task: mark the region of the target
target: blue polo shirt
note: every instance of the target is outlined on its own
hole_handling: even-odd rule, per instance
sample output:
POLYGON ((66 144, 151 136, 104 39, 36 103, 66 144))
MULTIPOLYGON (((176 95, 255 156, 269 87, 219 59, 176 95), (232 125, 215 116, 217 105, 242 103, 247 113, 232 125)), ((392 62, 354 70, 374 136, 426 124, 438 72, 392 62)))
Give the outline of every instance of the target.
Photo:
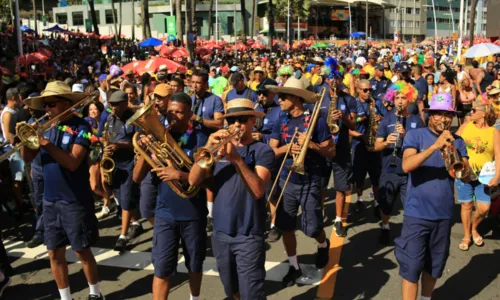
MULTIPOLYGON (((134 114, 132 111, 128 110, 124 114, 123 119, 121 119, 112 114, 108 118, 108 125, 109 139, 110 143, 125 142, 132 142, 133 134, 141 129, 133 125, 126 125, 127 120, 134 114)), ((115 167, 119 169, 128 169, 131 167, 133 168, 135 154, 133 149, 118 149, 112 154, 112 158, 115 163, 115 167)))
POLYGON ((234 99, 243 98, 251 100, 254 104, 258 102, 258 96, 256 92, 246 87, 243 91, 239 92, 234 88, 229 91, 226 96, 226 102, 228 102, 234 99))
POLYGON ((259 128, 259 132, 263 134, 265 144, 269 144, 270 137, 272 133, 274 126, 281 121, 280 116, 282 111, 277 101, 277 95, 276 98, 272 105, 267 107, 260 105, 256 108, 256 111, 267 113, 266 114, 262 121, 261 128, 259 128))
MULTIPOLYGON (((338 122, 339 127, 339 131, 335 140, 336 146, 336 155, 335 160, 342 160, 350 158, 351 144, 349 134, 349 128, 343 124, 343 123, 340 119, 338 122)), ((352 113, 357 113, 357 104, 356 99, 347 93, 341 92, 337 99, 337 108, 341 111, 343 115, 348 116, 352 113)))
MULTIPOLYGON (((309 127, 311 113, 307 110, 303 115, 293 118, 286 114, 280 123, 276 123, 270 138, 279 141, 279 147, 290 143, 296 127, 301 132, 306 132, 307 128, 305 126, 307 122, 309 127), (305 115, 307 111, 309 115, 305 115)), ((320 180, 327 164, 326 158, 321 156, 318 152, 312 150, 308 150, 305 160, 305 175, 301 175, 293 172, 290 178, 290 182, 297 183, 306 183, 320 180)), ((312 141, 319 144, 327 140, 332 138, 331 134, 327 125, 323 118, 319 117, 315 128, 312 135, 312 141)), ((281 178, 286 179, 289 171, 288 167, 292 165, 294 159, 290 156, 286 158, 285 167, 282 169, 281 178)))
MULTIPOLYGON (((403 126, 407 133, 415 129, 425 127, 425 123, 421 119, 419 116, 410 114, 406 117, 399 118, 401 117, 396 116, 394 112, 389 112, 381 121, 378 128, 377 134, 376 138, 382 138, 387 139, 387 137, 395 132, 396 123, 399 121, 403 126)), ((394 144, 391 144, 382 151, 382 173, 396 173, 402 175, 406 175, 402 169, 402 155, 401 148, 402 144, 401 140, 397 146, 396 156, 394 158, 395 166, 390 165, 393 160, 394 144)))
MULTIPOLYGON (((93 201, 92 192, 90 186, 89 167, 87 163, 87 158, 83 159, 76 171, 72 172, 62 167, 45 149, 41 148, 40 153, 44 179, 44 200, 51 202, 64 201, 75 203, 84 203, 93 201)), ((90 139, 83 137, 83 133, 91 133, 91 129, 88 123, 83 119, 75 116, 68 120, 60 123, 59 126, 52 128, 43 136, 56 146, 66 152, 70 152, 73 145, 80 145, 88 150, 90 146, 90 139), (62 130, 63 126, 71 129, 72 133, 62 130)))
POLYGON ((374 78, 370 79, 370 83, 371 87, 373 90, 372 94, 374 98, 378 99, 382 99, 384 96, 386 92, 388 87, 392 84, 388 79, 384 77, 380 80, 376 80, 375 76, 374 78))
MULTIPOLYGON (((210 120, 214 120, 214 113, 224 113, 224 107, 221 98, 211 93, 206 92, 203 97, 197 98, 195 94, 191 96, 192 102, 192 109, 194 113, 198 116, 200 116, 204 119, 210 120)), ((202 136, 202 141, 207 142, 208 138, 215 130, 207 128, 201 124, 196 124, 196 128, 202 136)))
MULTIPOLYGON (((234 235, 238 234, 247 235, 252 234, 263 235, 265 231, 266 207, 265 199, 255 199, 248 190, 244 182, 232 164, 223 158, 215 165, 214 174, 214 183, 212 187, 215 197, 213 211, 213 224, 214 230, 218 230, 229 235, 234 235)), ((265 168, 271 170, 274 160, 274 152, 271 147, 261 142, 256 141, 251 144, 244 146, 237 147, 237 151, 243 159, 250 170, 254 171, 256 166, 260 166, 265 168)))
MULTIPOLYGON (((328 115, 328 111, 330 104, 331 99, 330 96, 330 86, 325 82, 321 83, 323 84, 313 86, 313 91, 318 94, 321 92, 322 88, 326 88, 325 94, 321 107, 320 116, 325 120, 327 120, 328 115)), ((313 108, 313 106, 314 105, 310 106, 311 112, 313 108)))
MULTIPOLYGON (((370 118, 370 102, 362 102, 358 99, 356 99, 357 107, 357 112, 356 129, 357 133, 366 134, 368 130, 370 118)), ((375 101, 375 113, 378 115, 383 116, 387 114, 387 111, 380 99, 375 101)), ((352 138, 352 148, 354 149, 361 141, 361 139, 352 138)))
MULTIPOLYGON (((187 199, 181 197, 174 192, 166 182, 161 181, 158 187, 158 194, 155 215, 164 218, 176 221, 183 221, 198 220, 206 217, 208 213, 206 206, 206 192, 203 188, 195 197, 187 199)), ((201 143, 204 136, 198 131, 195 128, 189 137, 186 144, 181 144, 180 146, 193 162, 193 154, 196 149, 203 146, 205 142, 201 143)), ((172 137, 177 141, 181 138, 182 134, 171 132, 172 137)))
MULTIPOLYGON (((436 151, 415 170, 409 173, 406 199, 403 215, 428 220, 452 219, 453 215, 454 199, 454 179, 450 177, 446 168, 440 151, 436 151)), ((417 152, 421 152, 433 145, 439 136, 433 132, 428 128, 421 128, 409 131, 404 140, 402 151, 412 148, 417 150, 417 152)), ((454 144, 459 154, 463 157, 468 157, 465 143, 461 137, 454 135, 455 140, 454 144)))

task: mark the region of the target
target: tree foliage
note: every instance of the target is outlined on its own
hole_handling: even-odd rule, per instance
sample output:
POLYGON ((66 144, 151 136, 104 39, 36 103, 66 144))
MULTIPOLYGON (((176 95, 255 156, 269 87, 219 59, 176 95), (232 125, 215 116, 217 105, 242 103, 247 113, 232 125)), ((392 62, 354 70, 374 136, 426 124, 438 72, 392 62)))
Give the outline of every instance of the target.
POLYGON ((308 17, 310 12, 310 0, 273 0, 274 8, 274 14, 275 18, 287 18, 288 14, 288 3, 290 3, 291 17, 293 20, 297 20, 298 16, 299 18, 304 19, 308 17))

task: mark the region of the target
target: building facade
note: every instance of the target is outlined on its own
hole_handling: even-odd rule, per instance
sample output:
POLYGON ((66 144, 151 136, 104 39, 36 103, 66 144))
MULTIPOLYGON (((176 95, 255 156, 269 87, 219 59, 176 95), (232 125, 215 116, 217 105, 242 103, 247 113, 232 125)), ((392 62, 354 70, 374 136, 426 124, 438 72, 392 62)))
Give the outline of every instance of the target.
POLYGON ((393 39, 395 31, 399 33, 403 41, 411 41, 414 36, 418 40, 424 39, 427 32, 425 12, 426 6, 425 0, 412 1, 410 0, 386 0, 396 7, 389 9, 385 11, 384 21, 388 29, 385 37, 393 39))

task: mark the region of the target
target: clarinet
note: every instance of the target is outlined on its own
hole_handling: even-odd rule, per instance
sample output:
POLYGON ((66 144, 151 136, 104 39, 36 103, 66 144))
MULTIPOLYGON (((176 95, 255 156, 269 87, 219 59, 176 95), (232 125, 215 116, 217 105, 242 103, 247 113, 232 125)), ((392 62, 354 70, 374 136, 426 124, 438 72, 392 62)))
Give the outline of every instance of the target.
POLYGON ((396 108, 397 118, 395 129, 395 131, 394 131, 397 135, 397 139, 395 145, 394 143, 394 148, 392 154, 390 166, 395 167, 397 166, 396 159, 397 158, 398 146, 400 146, 401 136, 399 132, 397 130, 398 125, 401 125, 402 119, 402 115, 401 117, 402 112, 402 108, 401 106, 397 106, 396 108))

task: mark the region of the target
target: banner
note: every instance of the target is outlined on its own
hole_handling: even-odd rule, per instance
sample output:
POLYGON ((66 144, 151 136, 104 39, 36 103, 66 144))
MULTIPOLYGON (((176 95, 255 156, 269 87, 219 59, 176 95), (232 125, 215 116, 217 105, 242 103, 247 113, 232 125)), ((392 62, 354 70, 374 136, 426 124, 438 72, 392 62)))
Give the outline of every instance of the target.
POLYGON ((348 21, 349 19, 349 10, 332 10, 331 13, 331 20, 334 21, 348 21))
POLYGON ((176 17, 174 16, 168 16, 166 17, 167 29, 167 34, 171 34, 176 35, 176 17))

